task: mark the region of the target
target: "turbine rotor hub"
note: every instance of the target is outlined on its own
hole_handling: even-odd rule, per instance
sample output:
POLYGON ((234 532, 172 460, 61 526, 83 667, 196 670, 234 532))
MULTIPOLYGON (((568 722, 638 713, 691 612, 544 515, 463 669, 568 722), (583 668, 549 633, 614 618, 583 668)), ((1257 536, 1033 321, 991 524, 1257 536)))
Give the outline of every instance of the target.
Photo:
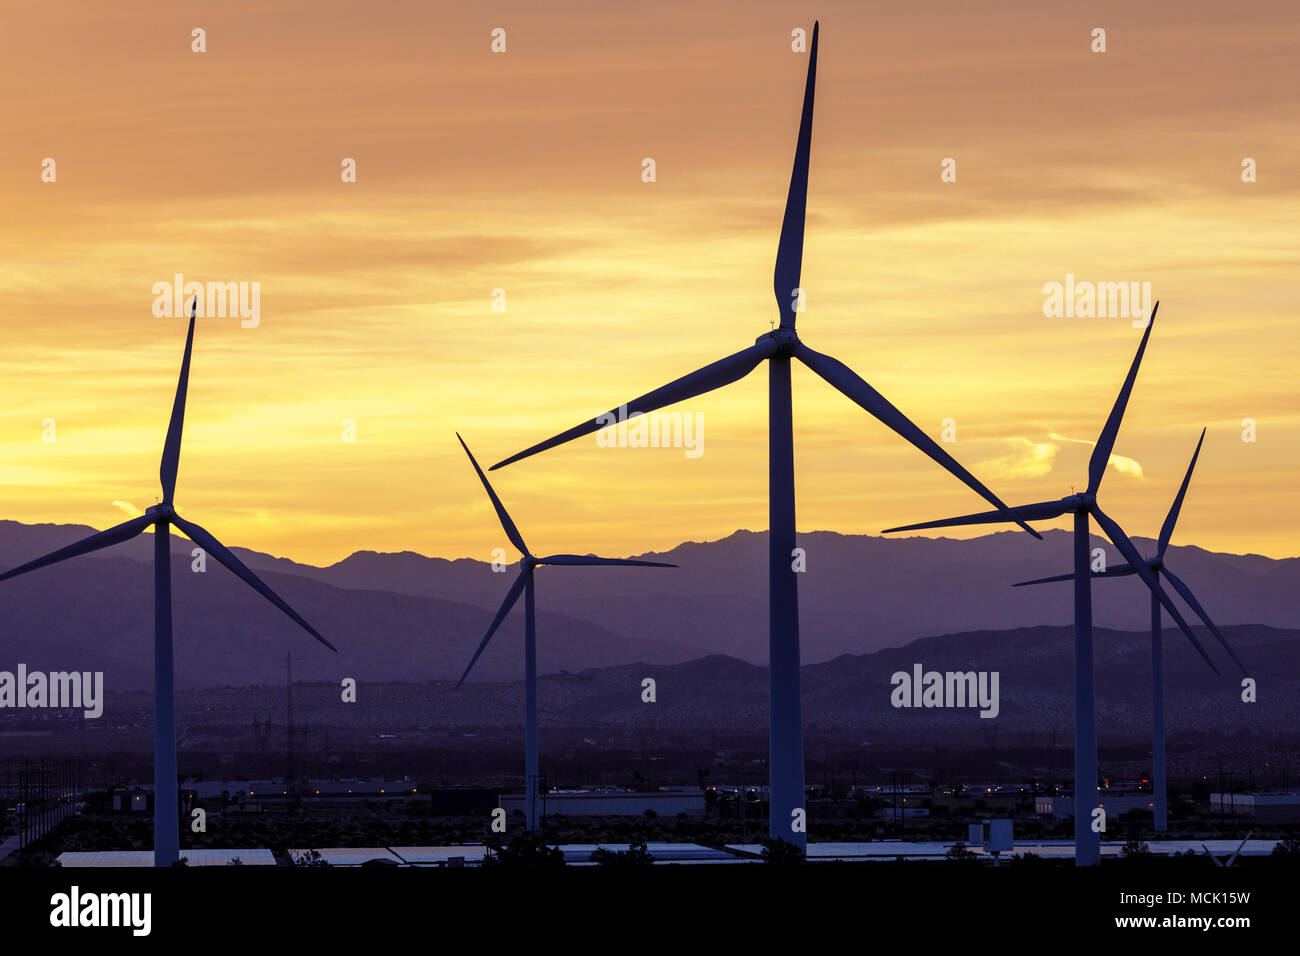
POLYGON ((146 509, 146 514, 161 519, 169 518, 175 515, 175 510, 170 502, 162 502, 146 509))
POLYGON ((765 339, 769 339, 777 345, 778 349, 776 356, 788 357, 792 355, 799 343, 799 339, 795 331, 789 328, 778 328, 760 336, 755 340, 755 344, 760 344, 765 339))

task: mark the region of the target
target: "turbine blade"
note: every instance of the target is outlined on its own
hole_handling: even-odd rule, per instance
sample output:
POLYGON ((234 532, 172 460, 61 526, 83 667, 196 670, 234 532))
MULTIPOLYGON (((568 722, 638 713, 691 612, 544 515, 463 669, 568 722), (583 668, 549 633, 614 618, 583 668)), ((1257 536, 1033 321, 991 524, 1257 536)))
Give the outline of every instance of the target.
POLYGON ((1220 630, 1213 622, 1193 594, 1189 587, 1166 567, 1162 571, 1175 590, 1206 625, 1232 659, 1239 667, 1243 675, 1248 675, 1247 668, 1229 644, 1220 630))
POLYGON ((1230 857, 1226 864, 1227 867, 1231 867, 1251 837, 1253 831, 1248 831, 1246 837, 1242 840, 1237 849, 1230 857))
POLYGON ((591 556, 583 556, 568 554, 558 554, 539 559, 538 563, 544 565, 569 566, 602 566, 607 565, 626 566, 679 567, 675 564, 639 560, 606 558, 591 556))
MULTIPOLYGON (((1136 573, 1132 566, 1127 564, 1121 566, 1109 567, 1104 571, 1091 573, 1091 579, 1131 576, 1136 573)), ((1012 587, 1018 587, 1074 580, 1074 573, 1065 574, 1014 583, 1012 587)))
POLYGON ((774 291, 782 328, 794 328, 796 321, 794 289, 799 288, 805 225, 818 44, 819 25, 815 22, 810 53, 796 150, 774 270, 774 291))
POLYGON ((1011 520, 1036 537, 1041 539, 1041 535, 1007 507, 1003 502, 957 462, 932 439, 847 366, 835 359, 814 350, 800 342, 795 349, 794 355, 825 380, 946 469, 966 485, 997 507, 1004 520, 1011 520))
POLYGON ((527 569, 522 569, 506 595, 495 617, 457 684, 455 688, 459 689, 497 630, 517 601, 524 589, 531 571, 527 569))
POLYGON ((1163 557, 1170 541, 1199 453, 1207 430, 1204 427, 1182 483, 1164 523, 1159 538, 1157 556, 1163 557))
MULTIPOLYGON (((1007 517, 1002 511, 991 511, 885 529, 882 533, 889 533, 936 528, 1007 522, 1007 517)), ((1070 508, 1065 502, 1058 500, 1013 507, 1009 509, 1015 516, 1023 520, 1048 520, 1065 513, 1070 508)))
POLYGON ((1145 348, 1153 327, 1159 303, 1156 301, 1133 362, 1090 459, 1088 494, 1095 494, 1104 475, 1136 377, 1145 348))
POLYGON ((170 521, 181 531, 208 554, 258 592, 321 643, 332 650, 338 650, 280 597, 237 557, 210 533, 196 524, 173 514, 170 521))
POLYGON ((623 417, 649 412, 714 390, 745 377, 763 360, 775 354, 779 346, 768 336, 763 336, 756 344, 682 377, 609 412, 588 420, 564 432, 493 465, 489 470, 495 470, 519 460, 615 424, 623 417))
POLYGON ((94 534, 42 557, 6 571, 0 575, 0 581, 10 578, 78 556, 93 552, 131 539, 155 522, 155 517, 148 515, 141 515, 107 530, 94 534))
POLYGON ((177 477, 186 400, 197 304, 197 293, 192 308, 180 374, 160 467, 160 476, 163 492, 163 500, 170 503, 173 499, 177 477))
POLYGON ((1158 578, 1117 523, 1103 512, 1094 504, 1090 511, 1108 538, 1135 569, 1138 575, 1155 595, 1214 673, 1219 676, 1219 671, 1159 583, 1158 578))
POLYGON ((517 549, 525 555, 530 555, 524 540, 479 465, 461 436, 457 432, 457 437, 470 460, 488 495, 508 538, 517 549))
POLYGON ((1011 585, 1013 587, 1020 587, 1067 581, 1074 581, 1074 576, 1073 572, 1064 574, 1018 582, 1011 585))

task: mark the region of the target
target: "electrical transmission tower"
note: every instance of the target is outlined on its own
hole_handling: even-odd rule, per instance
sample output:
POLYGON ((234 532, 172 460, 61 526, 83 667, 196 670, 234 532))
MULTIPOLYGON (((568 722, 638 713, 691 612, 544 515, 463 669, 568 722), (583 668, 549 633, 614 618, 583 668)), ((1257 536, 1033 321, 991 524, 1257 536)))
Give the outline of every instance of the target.
POLYGON ((272 724, 269 714, 266 720, 262 721, 258 720, 255 713, 251 726, 253 730, 257 749, 260 757, 266 752, 272 724))
POLYGON ((292 653, 287 653, 283 661, 277 662, 278 666, 284 667, 286 671, 286 757, 285 790, 296 791, 297 787, 295 760, 295 730, 293 708, 292 653))

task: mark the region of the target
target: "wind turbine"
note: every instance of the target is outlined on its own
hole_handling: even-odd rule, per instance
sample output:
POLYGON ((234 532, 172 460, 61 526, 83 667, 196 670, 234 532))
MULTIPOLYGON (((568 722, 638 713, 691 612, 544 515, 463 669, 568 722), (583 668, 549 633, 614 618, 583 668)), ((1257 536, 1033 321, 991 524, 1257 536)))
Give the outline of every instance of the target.
MULTIPOLYGON (((1096 498, 1155 319, 1158 301, 1144 332, 1134 360, 1092 454, 1089 465, 1087 490, 1056 500, 1020 506, 1010 509, 1018 520, 1048 520, 1071 512, 1074 516, 1074 600, 1075 622, 1074 644, 1075 752, 1075 860, 1078 867, 1100 863, 1100 836, 1092 828, 1092 812, 1097 808, 1096 795, 1097 767, 1096 723, 1092 641, 1092 615, 1089 566, 1089 519, 1090 515, 1164 606, 1215 673, 1219 672, 1161 587, 1158 580, 1119 525, 1099 508, 1096 498)), ((987 512, 887 529, 884 533, 1000 522, 1007 520, 1003 512, 987 512)))
POLYGON ((790 365, 794 357, 958 478, 1031 534, 1041 537, 909 419, 846 365, 805 345, 795 332, 804 234, 819 29, 815 23, 794 161, 775 265, 773 287, 779 314, 779 327, 758 337, 754 344, 495 464, 493 470, 606 427, 611 421, 672 405, 736 382, 766 360, 769 372, 769 547, 770 677, 769 834, 805 848, 804 767, 801 711, 797 581, 792 562, 796 538, 790 365))
POLYGON ((522 594, 525 598, 526 771, 525 812, 528 831, 536 829, 535 799, 538 776, 538 724, 534 571, 537 566, 624 566, 677 567, 673 564, 640 560, 607 558, 568 554, 559 554, 538 558, 529 551, 520 533, 461 436, 456 434, 483 485, 509 540, 521 553, 520 571, 505 597, 496 615, 456 686, 460 688, 491 639, 522 594))
POLYGON ((197 295, 192 308, 176 395, 160 466, 162 501, 142 515, 0 574, 0 581, 130 540, 152 525, 154 529, 155 608, 154 669, 155 673, 154 866, 170 867, 179 857, 178 787, 175 724, 169 526, 175 525, 183 534, 261 594, 330 650, 337 650, 207 530, 177 515, 172 503, 176 485, 197 304, 197 295))
MULTIPOLYGON (((1162 635, 1162 609, 1158 596, 1151 592, 1151 635, 1153 702, 1153 782, 1154 828, 1156 832, 1165 832, 1167 828, 1167 787, 1165 747, 1162 635)), ((1207 626, 1244 674, 1248 673, 1245 666, 1185 583, 1166 567, 1164 559, 1205 435, 1204 427, 1184 478, 1167 515, 1159 536, 1156 555, 1145 561, 1146 565, 1157 578, 1163 576, 1207 626)), ((1104 580, 1131 576, 1137 572, 1132 564, 1111 567, 1091 575, 1094 580, 1104 580)), ((1075 579, 1073 573, 1016 583, 1016 587, 1063 581, 1075 579)))

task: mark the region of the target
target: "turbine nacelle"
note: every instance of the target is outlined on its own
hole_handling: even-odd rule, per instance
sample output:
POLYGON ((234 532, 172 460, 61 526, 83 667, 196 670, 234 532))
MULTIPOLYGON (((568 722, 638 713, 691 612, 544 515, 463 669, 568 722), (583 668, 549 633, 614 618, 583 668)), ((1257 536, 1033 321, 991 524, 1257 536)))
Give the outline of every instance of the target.
POLYGON ((779 327, 774 330, 759 336, 755 341, 755 345, 762 345, 766 342, 771 342, 776 346, 776 350, 772 353, 771 357, 793 357, 800 343, 798 336, 793 328, 779 327))
POLYGON ((144 513, 159 520, 169 520, 174 517, 176 513, 172 504, 168 500, 158 504, 148 507, 144 513))

